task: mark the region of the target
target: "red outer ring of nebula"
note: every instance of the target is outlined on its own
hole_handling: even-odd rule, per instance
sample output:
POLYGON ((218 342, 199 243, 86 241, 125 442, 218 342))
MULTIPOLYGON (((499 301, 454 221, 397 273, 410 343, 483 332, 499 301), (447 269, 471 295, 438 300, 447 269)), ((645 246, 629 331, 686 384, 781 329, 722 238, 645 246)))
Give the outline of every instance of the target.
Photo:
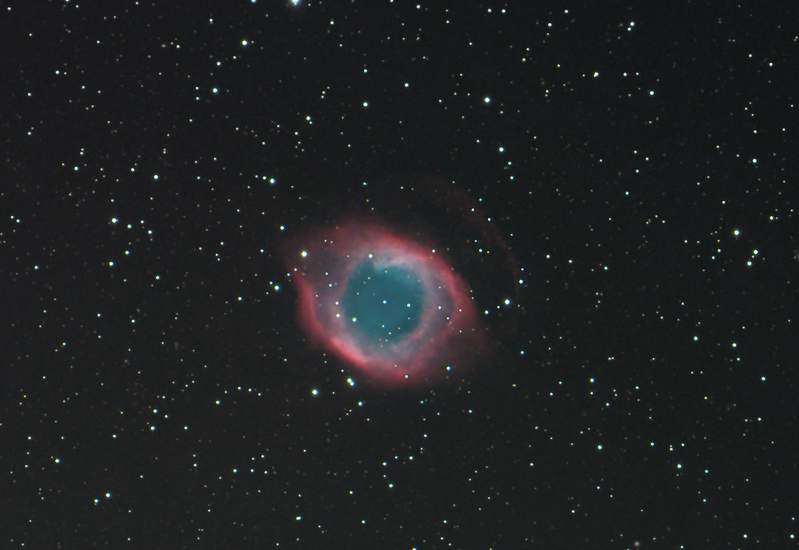
POLYGON ((487 349, 487 340, 468 286, 449 264, 441 251, 430 243, 408 238, 381 224, 350 222, 310 232, 303 238, 295 240, 290 252, 288 266, 299 293, 298 321, 315 343, 341 360, 368 384, 385 388, 420 388, 447 380, 458 381, 463 379, 487 349), (342 314, 341 300, 353 270, 367 261, 384 265, 401 266, 417 274, 424 290, 425 300, 424 310, 414 331, 397 343, 371 348, 360 343, 342 314))

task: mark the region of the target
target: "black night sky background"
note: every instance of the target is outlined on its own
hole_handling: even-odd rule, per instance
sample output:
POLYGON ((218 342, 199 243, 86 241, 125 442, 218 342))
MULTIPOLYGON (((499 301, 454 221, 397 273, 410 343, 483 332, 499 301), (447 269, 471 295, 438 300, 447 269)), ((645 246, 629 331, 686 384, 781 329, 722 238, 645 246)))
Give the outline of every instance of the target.
POLYGON ((0 214, 0 319, 0 548, 398 549, 403 550, 791 548, 799 538, 797 381, 799 270, 797 95, 799 63, 799 8, 743 2, 505 2, 370 0, 103 2, 25 0, 0 4, 0 214), (413 391, 370 387, 339 358, 315 344, 297 322, 298 295, 285 254, 300 235, 350 216, 390 223, 407 234, 434 235, 468 285, 493 350, 467 378, 413 391))

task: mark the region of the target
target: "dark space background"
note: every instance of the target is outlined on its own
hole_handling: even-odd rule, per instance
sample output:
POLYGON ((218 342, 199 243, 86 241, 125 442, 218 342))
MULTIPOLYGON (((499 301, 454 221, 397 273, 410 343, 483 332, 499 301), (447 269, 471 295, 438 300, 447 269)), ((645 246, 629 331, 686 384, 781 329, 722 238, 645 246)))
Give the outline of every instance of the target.
POLYGON ((794 548, 797 537, 797 298, 799 294, 796 89, 799 84, 799 9, 792 4, 603 1, 578 3, 365 1, 96 2, 27 0, 3 2, 0 17, 0 206, 1 362, 0 379, 0 548, 345 548, 428 549, 609 548, 794 548), (398 222, 424 219, 457 254, 456 265, 483 311, 508 293, 504 318, 485 315, 496 353, 468 380, 413 393, 366 388, 341 362, 312 346, 295 320, 296 294, 280 251, 285 239, 312 224, 335 221, 355 208, 398 222), (505 250, 484 250, 471 222, 452 227, 443 221, 468 217, 470 200, 505 250), (425 198, 433 181, 467 198, 449 208, 425 198), (524 283, 514 282, 496 265, 516 265, 524 283))

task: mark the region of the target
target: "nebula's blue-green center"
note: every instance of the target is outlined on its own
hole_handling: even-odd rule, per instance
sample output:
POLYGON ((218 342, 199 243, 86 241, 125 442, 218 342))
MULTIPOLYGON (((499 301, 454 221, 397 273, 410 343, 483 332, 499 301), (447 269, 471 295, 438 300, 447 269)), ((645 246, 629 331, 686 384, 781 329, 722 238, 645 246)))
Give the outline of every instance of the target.
POLYGON ((366 261, 354 270, 348 282, 341 305, 346 321, 364 344, 379 346, 401 340, 413 332, 418 326, 424 308, 424 288, 416 273, 410 270, 393 266, 380 268, 370 261, 366 261))

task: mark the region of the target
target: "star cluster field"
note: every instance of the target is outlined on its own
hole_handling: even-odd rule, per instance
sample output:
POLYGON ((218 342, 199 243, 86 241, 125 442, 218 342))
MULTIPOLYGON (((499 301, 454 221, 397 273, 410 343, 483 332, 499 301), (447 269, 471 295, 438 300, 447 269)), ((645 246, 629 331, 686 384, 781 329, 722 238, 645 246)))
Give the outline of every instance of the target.
POLYGON ((0 279, 3 288, 0 403, 0 548, 261 549, 271 548, 427 550, 789 548, 797 546, 799 250, 797 136, 798 8, 743 2, 595 2, 335 0, 153 1, 11 0, 0 5, 0 144, 0 279), (391 227, 387 250, 350 227, 391 227), (374 385, 374 355, 390 370, 422 365, 374 385), (408 373, 435 376, 436 384, 404 384, 408 373))

